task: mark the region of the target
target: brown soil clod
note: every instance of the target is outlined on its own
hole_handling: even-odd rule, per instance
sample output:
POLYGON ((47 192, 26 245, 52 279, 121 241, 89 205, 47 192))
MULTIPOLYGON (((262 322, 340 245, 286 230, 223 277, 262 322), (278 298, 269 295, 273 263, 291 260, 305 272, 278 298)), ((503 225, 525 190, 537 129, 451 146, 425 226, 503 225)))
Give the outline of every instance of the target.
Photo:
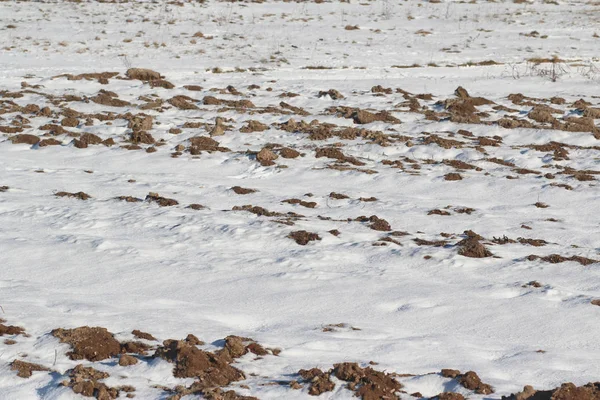
POLYGON ((158 72, 149 69, 141 68, 131 68, 126 71, 126 75, 129 79, 145 81, 150 81, 159 80, 163 78, 158 72))
POLYGON ((80 200, 87 200, 91 198, 92 196, 80 191, 81 192, 71 193, 62 191, 60 192, 55 193, 55 196, 59 197, 63 197, 76 198, 80 200))
POLYGON ((10 141, 14 144, 23 144, 34 145, 40 142, 40 138, 34 135, 30 134, 19 134, 9 138, 10 141))
POLYGON ((171 199, 160 196, 159 194, 154 192, 151 192, 146 196, 145 201, 158 203, 157 204, 162 207, 169 206, 174 206, 180 204, 175 199, 171 199))
POLYGON ((198 378, 197 389, 204 388, 226 386, 233 382, 245 379, 243 372, 231 366, 225 354, 212 353, 201 350, 195 346, 184 341, 172 340, 165 340, 163 345, 156 350, 154 357, 158 357, 175 364, 173 371, 174 376, 180 378, 198 378))
POLYGON ((12 370, 17 371, 17 376, 23 378, 27 378, 31 377, 34 371, 50 371, 50 369, 41 365, 27 362, 20 360, 14 360, 10 365, 12 370))
POLYGON ((292 198, 294 199, 287 199, 282 201, 282 202, 292 204, 298 204, 304 207, 309 208, 314 208, 318 205, 317 204, 316 202, 308 202, 298 199, 292 198))
POLYGON ((333 391, 335 385, 330 379, 330 374, 326 373, 321 370, 317 368, 313 368, 309 370, 300 370, 298 373, 305 381, 310 382, 309 391, 308 390, 309 395, 314 396, 318 396, 323 393, 333 391))
POLYGON ((261 165, 266 166, 275 165, 274 160, 276 160, 279 156, 276 154, 271 150, 270 149, 265 147, 258 152, 256 156, 257 161, 259 161, 261 165))
POLYGON ((290 233, 287 237, 288 237, 294 240, 297 244, 302 245, 307 245, 310 241, 314 241, 321 240, 321 238, 318 234, 310 232, 308 232, 304 230, 299 230, 301 231, 295 231, 290 233))
POLYGON ((130 355, 126 354, 122 354, 119 358, 119 363, 117 363, 121 366, 129 366, 137 364, 139 361, 138 359, 130 355))
POLYGON ((340 93, 340 92, 334 89, 330 89, 326 91, 321 91, 317 94, 319 98, 323 97, 328 96, 333 100, 337 100, 346 98, 340 93))
POLYGON ((458 376, 458 381, 461 385, 467 389, 475 391, 475 393, 480 394, 488 395, 494 392, 491 386, 482 382, 478 375, 473 371, 469 371, 458 376))
POLYGON ((600 260, 596 260, 578 256, 565 257, 558 254, 553 254, 541 257, 536 255, 530 255, 526 257, 527 260, 532 261, 539 259, 546 262, 555 264, 564 262, 573 261, 585 266, 596 263, 600 263, 600 260))
POLYGON ((121 352, 121 345, 106 328, 84 326, 72 329, 61 329, 63 328, 54 329, 50 334, 59 339, 61 343, 68 343, 72 348, 72 350, 66 354, 73 360, 77 360, 86 359, 90 361, 99 361, 116 356, 121 352))
POLYGON ((244 195, 254 193, 258 191, 259 190, 248 188, 244 188, 239 186, 230 187, 232 188, 230 189, 235 193, 239 195, 244 195))
POLYGON ((355 396, 364 400, 379 399, 386 399, 388 400, 401 399, 397 393, 402 387, 402 384, 394 379, 392 375, 381 371, 377 371, 370 367, 362 368, 356 363, 344 362, 346 363, 334 364, 333 375, 339 379, 348 382, 348 389, 355 391, 355 396))
POLYGON ((491 257, 493 254, 482 244, 478 241, 480 240, 475 237, 471 236, 460 241, 457 245, 459 248, 458 254, 465 257, 476 258, 482 258, 491 257))
POLYGON ((502 396, 502 400, 596 400, 600 399, 600 382, 590 383, 578 387, 574 384, 569 382, 563 384, 559 387, 550 390, 538 391, 531 386, 528 385, 524 387, 523 391, 509 395, 511 396, 502 396))
POLYGON ((93 397, 99 400, 109 400, 119 398, 119 390, 116 388, 109 387, 104 383, 99 381, 108 377, 111 376, 107 373, 99 371, 91 367, 85 367, 80 364, 73 369, 69 371, 70 381, 63 383, 64 385, 69 387, 77 394, 79 394, 85 397, 93 397))
POLYGON ((18 326, 8 325, 3 324, 4 320, 0 319, 0 336, 9 335, 26 335, 25 333, 25 329, 21 327, 18 326))

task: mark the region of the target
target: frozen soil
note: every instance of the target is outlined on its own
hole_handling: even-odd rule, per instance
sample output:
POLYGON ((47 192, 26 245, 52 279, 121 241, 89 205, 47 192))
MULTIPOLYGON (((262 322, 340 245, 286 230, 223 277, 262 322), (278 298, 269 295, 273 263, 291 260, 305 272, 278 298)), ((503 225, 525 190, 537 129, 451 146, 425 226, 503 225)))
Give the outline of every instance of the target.
POLYGON ((599 3, 582 1, 506 1, 236 2, 209 0, 201 2, 0 2, 0 291, 0 399, 74 399, 78 398, 207 399, 427 399, 599 400, 600 226, 600 128, 599 3))

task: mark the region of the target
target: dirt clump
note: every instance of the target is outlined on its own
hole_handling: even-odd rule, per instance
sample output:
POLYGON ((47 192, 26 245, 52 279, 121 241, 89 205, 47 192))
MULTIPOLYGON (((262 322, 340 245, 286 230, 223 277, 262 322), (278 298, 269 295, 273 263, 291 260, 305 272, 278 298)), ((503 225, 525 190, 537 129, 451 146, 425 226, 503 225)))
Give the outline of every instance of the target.
POLYGON ((371 93, 382 94, 391 94, 393 93, 393 89, 391 88, 384 88, 384 87, 380 85, 376 85, 371 88, 371 93))
POLYGON ((72 329, 61 329, 63 328, 54 329, 50 334, 59 339, 61 343, 68 343, 72 348, 72 350, 66 354, 73 360, 77 360, 86 359, 90 361, 100 361, 115 356, 121 352, 121 345, 106 328, 84 326, 72 329))
POLYGON ((114 198, 121 201, 131 202, 130 203, 136 202, 140 202, 144 201, 142 199, 131 196, 119 196, 114 198))
POLYGON ((282 202, 292 204, 298 204, 304 207, 309 208, 314 208, 318 205, 317 204, 316 202, 308 202, 298 199, 292 198, 294 199, 287 199, 282 201, 282 202))
POLYGON ((183 87, 188 90, 191 91, 202 91, 203 89, 204 88, 198 85, 184 85, 183 87))
POLYGON ((325 147, 323 148, 317 148, 316 151, 315 157, 318 158, 324 157, 328 158, 335 159, 342 162, 347 162, 354 165, 360 166, 364 166, 366 164, 353 157, 344 155, 342 151, 336 148, 330 147, 325 147))
POLYGON ((159 194, 154 192, 151 192, 146 196, 145 201, 150 202, 154 202, 158 204, 158 205, 162 207, 169 206, 174 206, 180 204, 175 199, 171 199, 160 196, 159 194))
POLYGON ((294 231, 290 233, 287 237, 293 239, 297 244, 302 245, 307 245, 310 241, 314 241, 321 240, 321 238, 318 234, 310 232, 308 232, 304 230, 300 230, 298 231, 294 231))
POLYGON ((256 189, 244 188, 239 186, 230 187, 232 188, 230 189, 235 193, 239 195, 244 195, 254 193, 258 191, 256 189))
POLYGON ((150 69, 140 68, 131 68, 126 71, 126 76, 130 79, 136 80, 147 81, 159 80, 163 78, 159 73, 150 69))
POLYGON ((473 371, 468 371, 458 377, 458 381, 461 385, 467 389, 475 391, 475 393, 480 394, 488 395, 494 392, 491 386, 482 382, 478 375, 473 371))
POLYGON ((444 176, 444 180, 449 181, 458 181, 463 179, 461 175, 458 173, 449 173, 445 175, 444 176))
POLYGON ((139 114, 132 116, 129 120, 128 124, 128 128, 134 131, 146 131, 152 129, 153 125, 153 117, 145 114, 139 114))
POLYGON ((0 192, 5 192, 9 190, 10 188, 7 186, 0 186, 0 192))
POLYGON ((77 148, 81 149, 86 148, 90 145, 95 145, 100 144, 102 143, 102 139, 96 135, 91 133, 85 133, 78 138, 73 141, 73 145, 77 148))
POLYGON ((137 364, 139 361, 138 359, 130 355, 126 354, 122 354, 119 358, 119 363, 117 363, 121 366, 129 366, 137 364))
POLYGON ((243 372, 231 366, 224 355, 200 350, 196 346, 180 340, 165 340, 162 346, 157 349, 154 356, 175 364, 173 371, 173 375, 178 378, 198 378, 196 389, 213 387, 226 386, 233 382, 245 379, 243 372))
POLYGON ((26 335, 25 333, 25 329, 19 326, 7 325, 4 324, 4 320, 0 319, 0 336, 9 335, 26 335))
POLYGON ((526 257, 527 260, 532 261, 539 259, 546 262, 555 264, 565 262, 572 261, 577 262, 582 265, 586 266, 591 264, 600 262, 600 261, 579 256, 564 257, 558 254, 550 254, 552 255, 544 256, 530 255, 526 257))
POLYGON ((429 211, 428 211, 427 215, 436 215, 447 216, 451 215, 450 212, 449 212, 445 210, 434 209, 429 211))
POLYGON ((265 147, 258 152, 256 156, 257 161, 263 166, 270 166, 275 164, 274 162, 279 156, 273 152, 273 151, 268 148, 265 147))
POLYGON ((30 134, 19 134, 9 138, 10 141, 14 144, 25 144, 34 145, 40 142, 40 138, 34 135, 30 134))
POLYGON ((443 377, 450 378, 455 378, 461 374, 459 370, 449 369, 442 369, 440 373, 443 377))
POLYGON ((328 96, 333 100, 338 100, 346 98, 338 91, 334 89, 330 89, 326 91, 321 91, 317 94, 319 98, 328 96))
POLYGON ((181 95, 177 96, 175 96, 168 100, 166 101, 175 107, 181 110, 196 110, 199 108, 194 104, 191 102, 195 100, 187 96, 181 95))
POLYGON ((540 239, 534 239, 518 237, 517 240, 520 244, 529 245, 536 247, 539 247, 544 246, 549 243, 548 242, 544 240, 540 239))
POLYGON ((17 371, 17 376, 24 378, 28 378, 32 376, 32 372, 37 371, 50 371, 50 369, 41 365, 27 362, 19 360, 14 360, 10 365, 12 370, 17 371))
POLYGON ((370 222, 369 227, 370 229, 378 231, 392 231, 391 225, 384 219, 380 218, 375 215, 373 215, 368 218, 360 216, 357 220, 362 221, 366 221, 370 222))
POLYGON ((305 381, 310 382, 309 391, 308 390, 309 395, 314 396, 318 396, 323 393, 333 391, 335 385, 330 379, 330 374, 323 371, 317 368, 313 368, 309 370, 301 369, 298 373, 305 381))
POLYGON ((219 146, 219 142, 209 137, 205 136, 198 136, 190 138, 190 145, 187 150, 193 155, 201 154, 202 151, 214 152, 215 151, 224 152, 228 152, 231 150, 227 148, 219 146))
POLYGON ((261 132, 266 130, 270 128, 266 125, 258 121, 254 120, 249 120, 248 122, 247 120, 247 125, 241 128, 240 132, 244 133, 261 132))
POLYGON ((69 372, 70 380, 62 383, 63 385, 71 388, 75 394, 79 394, 85 397, 93 397, 100 400, 105 400, 116 399, 119 395, 119 390, 116 388, 109 387, 104 383, 99 381, 108 377, 111 376, 107 373, 99 371, 91 367, 85 367, 80 364, 69 372))
POLYGON ((77 118, 71 117, 67 117, 61 120, 61 126, 70 127, 76 127, 79 125, 79 121, 77 118))
POLYGON ((391 400, 400 398, 396 393, 402 388, 402 384, 394 379, 391 374, 375 370, 370 367, 362 368, 356 363, 347 363, 334 364, 333 375, 339 379, 348 382, 347 387, 351 390, 355 391, 355 396, 365 400, 386 399, 391 400))
POLYGON ((100 92, 95 96, 90 98, 91 101, 97 104, 108 106, 117 107, 125 107, 132 104, 128 102, 117 98, 116 94, 112 94, 108 92, 100 92))
POLYGON ((590 303, 593 305, 600 306, 600 299, 594 299, 596 300, 592 300, 590 303))
POLYGON ((596 400, 600 399, 600 382, 590 383, 578 387, 574 384, 569 382, 563 384, 559 387, 550 390, 538 391, 529 385, 525 386, 522 392, 514 393, 509 396, 502 396, 502 400, 596 400))
POLYGON ((476 258, 482 258, 491 257, 493 254, 482 244, 479 241, 476 237, 470 236, 457 243, 459 249, 458 254, 465 257, 476 258))
POLYGON ((465 400, 465 398, 462 394, 458 393, 450 392, 443 392, 434 397, 434 399, 441 400, 465 400))
POLYGON ((341 193, 331 192, 329 195, 330 198, 337 199, 347 199, 350 197, 346 195, 341 193))
POLYGON ((54 194, 58 197, 63 197, 76 198, 80 200, 87 200, 91 198, 92 196, 80 191, 81 192, 72 193, 61 191, 54 194))

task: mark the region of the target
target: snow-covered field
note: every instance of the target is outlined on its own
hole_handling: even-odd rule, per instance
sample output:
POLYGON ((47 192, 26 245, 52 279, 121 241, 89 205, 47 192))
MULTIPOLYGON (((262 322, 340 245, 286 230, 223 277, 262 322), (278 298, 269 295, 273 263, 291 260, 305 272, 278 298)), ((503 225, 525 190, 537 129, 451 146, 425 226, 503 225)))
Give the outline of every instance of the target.
MULTIPOLYGON (((592 1, 434 1, 206 2, 0 2, 0 319, 0 399, 76 399, 86 394, 100 398, 164 399, 189 394, 189 398, 232 399, 306 399, 319 392, 322 399, 410 399, 416 391, 427 398, 449 391, 474 399, 496 399, 521 391, 526 384, 546 391, 569 381, 578 386, 600 380, 600 61, 600 3, 592 1), (356 362, 362 369, 349 387, 339 367, 326 376, 335 363, 356 362), (130 348, 134 329, 153 334, 144 351, 130 348), (49 369, 21 378, 18 360, 49 369), (109 374, 89 378, 73 371, 78 364, 109 374), (168 339, 182 340, 191 333, 207 344, 179 341, 167 356, 168 339), (317 367, 326 373, 315 378, 297 372, 317 367), (97 330, 55 331, 87 326, 107 328, 109 333, 97 330), (239 376, 215 383, 224 369, 239 376), (366 367, 385 372, 382 385, 366 367), (485 384, 464 378, 473 370, 485 384), (213 356, 208 369, 198 359, 213 356)), ((460 400, 446 393, 439 399, 460 400)))

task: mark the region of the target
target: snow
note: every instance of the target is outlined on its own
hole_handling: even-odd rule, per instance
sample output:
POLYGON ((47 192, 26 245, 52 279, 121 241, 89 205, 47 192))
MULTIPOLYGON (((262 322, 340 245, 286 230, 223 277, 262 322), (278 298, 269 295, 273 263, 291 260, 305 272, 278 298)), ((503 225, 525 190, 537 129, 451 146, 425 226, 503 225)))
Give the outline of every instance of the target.
MULTIPOLYGON (((64 145, 44 147, 14 144, 0 136, 0 184, 11 188, 0 194, 0 301, 7 324, 23 326, 30 337, 16 337, 16 345, 0 344, 0 398, 79 399, 60 383, 77 363, 66 356, 68 348, 48 333, 58 327, 101 326, 127 340, 133 328, 151 333, 161 341, 193 333, 215 350, 226 335, 249 336, 264 346, 282 348, 280 356, 242 357, 236 365, 250 377, 231 386, 239 393, 266 399, 311 399, 307 392, 264 383, 295 380, 298 369, 316 367, 326 370, 339 362, 379 363, 375 369, 418 376, 400 379, 407 393, 419 391, 426 397, 452 390, 473 398, 497 398, 521 390, 525 384, 548 390, 568 381, 581 385, 600 377, 599 311, 590 301, 600 296, 600 264, 550 263, 524 260, 529 254, 600 258, 598 181, 580 182, 559 174, 553 182, 535 174, 507 180, 513 169, 483 160, 486 156, 472 147, 445 149, 434 144, 409 146, 397 141, 386 148, 363 139, 310 141, 304 133, 288 133, 271 125, 293 119, 356 126, 351 120, 323 113, 331 105, 386 110, 404 101, 401 93, 373 97, 369 90, 374 84, 448 99, 457 87, 526 113, 531 107, 517 107, 505 97, 514 92, 537 98, 564 97, 568 106, 581 97, 598 107, 598 74, 585 74, 597 65, 599 5, 581 1, 515 4, 507 1, 463 3, 380 0, 366 3, 207 2, 203 4, 60 2, 0 2, 0 90, 19 91, 22 81, 43 87, 34 91, 55 95, 94 96, 101 88, 118 93, 120 99, 139 104, 139 95, 239 98, 209 91, 233 85, 259 108, 284 101, 311 112, 309 116, 221 112, 198 103, 200 110, 147 111, 156 119, 151 135, 166 142, 155 154, 99 145, 77 150, 68 136, 58 137, 64 145), (498 257, 478 259, 459 256, 452 239, 447 247, 418 246, 412 239, 441 240, 440 232, 459 234, 469 229, 485 237, 534 238, 550 242, 543 247, 485 244, 498 257), (170 157, 175 146, 192 137, 209 134, 199 127, 174 136, 167 131, 191 120, 213 124, 217 114, 236 127, 215 140, 234 151, 170 157), (153 89, 139 81, 111 79, 109 85, 54 77, 64 73, 123 72, 130 66, 159 70, 176 89, 153 89), (314 148, 341 141, 343 153, 364 161, 377 174, 323 169, 333 160, 315 157, 314 148), (258 151, 269 142, 297 148, 305 157, 276 160, 288 168, 263 167, 244 151, 258 151), (437 374, 443 367, 475 372, 497 392, 487 396, 478 395, 437 374), (395 238, 403 245, 372 246, 384 234, 352 220, 362 215, 384 217, 394 229, 411 235, 395 238), (566 71, 555 83, 535 73, 526 59, 556 55, 565 60, 566 71), (247 204, 305 215, 291 227, 232 207, 247 204), (14 358, 50 366, 57 372, 18 379, 8 365, 14 358), (150 191, 178 201, 179 206, 119 202, 112 198, 124 195, 144 198, 150 191), (484 169, 460 171, 463 181, 444 181, 444 174, 457 171, 438 162, 457 159, 484 169), (382 165, 381 160, 407 157, 422 165, 417 175, 382 165), (301 247, 286 236, 297 229, 317 233, 323 239, 301 247), (254 118, 271 127, 263 133, 240 133, 238 129, 254 118), (84 201, 53 196, 58 191, 89 193, 93 199, 84 201), (314 210, 281 202, 291 197, 319 203, 314 210), (337 88, 346 99, 317 98, 318 91, 337 88), (236 185, 259 190, 243 197, 228 189, 236 185), (450 216, 427 215, 427 211, 452 205, 450 216), (325 325, 338 323, 359 328, 322 332, 325 325), (490 59, 503 64, 490 66, 458 66, 490 59), (473 215, 455 213, 455 207, 474 207, 473 215), (349 200, 329 199, 329 192, 348 194, 349 200), (182 88, 189 83, 204 86, 200 93, 182 88), (550 186, 550 182, 568 183, 574 190, 550 186), (185 208, 191 202, 205 205, 203 211, 185 208), (542 288, 522 287, 533 279, 542 283, 542 288), (522 36, 535 30, 548 39, 522 36), (293 98, 277 97, 287 91, 301 94, 293 98), (357 199, 372 196, 379 200, 363 203, 357 199), (255 97, 246 87, 259 84, 255 97), (550 208, 535 208, 537 201, 549 204, 550 208), (199 31, 213 39, 191 37, 199 31), (344 30, 345 25, 358 25, 360 30, 344 30), (420 68, 393 68, 417 63, 420 68), (304 69, 310 65, 333 69, 304 69), (217 66, 226 73, 209 72, 217 66), (338 228, 340 237, 327 233, 338 228)), ((420 114, 394 111, 402 125, 374 122, 367 129, 409 136, 416 144, 424 131, 444 136, 463 128, 479 136, 502 138, 500 147, 485 147, 490 155, 528 169, 557 173, 556 164, 583 170, 600 170, 599 141, 589 132, 578 133, 547 129, 505 129, 500 126, 425 120, 420 114), (518 147, 553 141, 596 148, 569 148, 569 160, 557 161, 545 152, 518 147)), ((164 398, 166 394, 152 385, 177 386, 194 380, 173 378, 171 363, 158 359, 123 368, 113 358, 92 365, 111 374, 108 386, 134 385, 138 399, 164 398)), ((117 138, 129 131, 125 120, 66 129, 117 138)), ((114 108, 89 102, 64 103, 79 112, 141 112, 134 107, 114 108)), ((336 390, 319 396, 324 399, 351 399, 354 395, 337 380, 336 390)), ((29 92, 14 103, 48 105, 46 97, 29 92)), ((40 117, 24 133, 42 134, 37 128, 53 119, 40 117)), ((0 125, 8 126, 14 115, 0 115, 0 125)), ((470 139, 457 135, 449 139, 470 143, 470 139)), ((502 116, 488 105, 478 109, 502 116)))

